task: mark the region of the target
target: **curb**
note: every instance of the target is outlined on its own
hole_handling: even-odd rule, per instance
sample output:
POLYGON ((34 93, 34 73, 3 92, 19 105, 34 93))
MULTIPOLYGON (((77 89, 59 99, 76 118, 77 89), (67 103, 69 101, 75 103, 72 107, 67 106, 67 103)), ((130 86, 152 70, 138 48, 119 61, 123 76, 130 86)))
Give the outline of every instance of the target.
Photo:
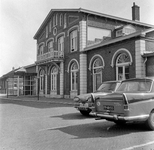
POLYGON ((33 102, 46 103, 52 103, 59 104, 70 105, 74 105, 74 103, 68 102, 63 102, 59 101, 61 102, 50 100, 52 101, 48 101, 44 100, 45 101, 41 100, 37 100, 31 99, 32 100, 26 99, 18 99, 12 98, 0 97, 2 99, 9 100, 18 101, 22 101, 33 102))

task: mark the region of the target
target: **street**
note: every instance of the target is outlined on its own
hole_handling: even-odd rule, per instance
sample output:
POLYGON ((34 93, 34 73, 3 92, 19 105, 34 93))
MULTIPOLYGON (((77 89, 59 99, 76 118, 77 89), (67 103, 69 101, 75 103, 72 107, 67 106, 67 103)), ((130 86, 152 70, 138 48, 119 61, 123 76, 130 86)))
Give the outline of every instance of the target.
POLYGON ((20 101, 7 100, 1 98, 0 103, 0 150, 95 150, 154 150, 154 131, 148 131, 146 127, 142 124, 128 124, 123 126, 119 126, 111 122, 104 120, 95 120, 95 118, 91 116, 87 117, 82 116, 72 105, 42 102, 20 101))

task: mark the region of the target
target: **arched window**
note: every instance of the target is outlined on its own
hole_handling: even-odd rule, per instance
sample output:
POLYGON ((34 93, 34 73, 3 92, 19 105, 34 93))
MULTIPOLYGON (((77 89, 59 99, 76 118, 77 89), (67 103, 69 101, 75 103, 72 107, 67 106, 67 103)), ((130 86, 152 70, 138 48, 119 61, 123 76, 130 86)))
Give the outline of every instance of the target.
POLYGON ((129 79, 129 72, 130 58, 128 54, 124 52, 120 54, 119 54, 116 60, 116 79, 119 80, 129 79))
POLYGON ((93 91, 96 91, 98 89, 102 82, 102 73, 103 63, 101 59, 100 58, 96 58, 93 63, 92 67, 93 73, 93 91))
POLYGON ((55 26, 56 25, 58 25, 58 14, 56 14, 55 26))
POLYGON ((78 73, 77 75, 78 70, 78 66, 77 66, 76 62, 73 62, 70 69, 71 73, 71 91, 77 91, 78 87, 78 82, 77 84, 78 78, 78 73))
POLYGON ((39 47, 38 51, 38 55, 43 55, 43 53, 44 45, 42 43, 39 47))
POLYGON ((56 23, 56 18, 54 14, 53 18, 53 22, 52 20, 53 26, 54 28, 56 23))
POLYGON ((62 36, 58 38, 58 51, 60 52, 64 52, 64 36, 62 36))
POLYGON ((67 17, 66 19, 66 14, 64 14, 64 28, 66 28, 66 24, 67 20, 66 21, 67 17))
POLYGON ((48 52, 53 51, 53 41, 52 40, 47 43, 48 51, 48 52))
POLYGON ((51 91, 57 91, 57 77, 58 71, 57 67, 53 66, 55 67, 52 67, 51 72, 51 91))
POLYGON ((44 78, 45 73, 44 70, 41 70, 40 73, 40 91, 43 91, 44 87, 44 81, 45 83, 44 78))

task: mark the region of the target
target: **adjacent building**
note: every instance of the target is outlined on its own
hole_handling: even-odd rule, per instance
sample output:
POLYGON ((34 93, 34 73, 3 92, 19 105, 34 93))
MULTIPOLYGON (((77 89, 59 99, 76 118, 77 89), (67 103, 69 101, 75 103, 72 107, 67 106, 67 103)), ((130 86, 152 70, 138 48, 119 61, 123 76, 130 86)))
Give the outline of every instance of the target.
POLYGON ((137 77, 154 76, 154 26, 140 22, 139 7, 134 3, 132 7, 132 20, 116 17, 80 8, 78 9, 52 9, 47 16, 34 36, 37 43, 36 69, 38 81, 37 84, 40 95, 48 97, 57 97, 72 98, 77 95, 95 91, 103 81, 112 80, 119 80, 137 77))
POLYGON ((17 68, 17 69, 14 68, 9 72, 4 75, 0 78, 0 93, 3 94, 19 96, 24 95, 36 96, 37 95, 36 91, 37 92, 36 88, 37 88, 36 84, 37 82, 36 65, 34 64, 33 64, 26 66, 17 68))

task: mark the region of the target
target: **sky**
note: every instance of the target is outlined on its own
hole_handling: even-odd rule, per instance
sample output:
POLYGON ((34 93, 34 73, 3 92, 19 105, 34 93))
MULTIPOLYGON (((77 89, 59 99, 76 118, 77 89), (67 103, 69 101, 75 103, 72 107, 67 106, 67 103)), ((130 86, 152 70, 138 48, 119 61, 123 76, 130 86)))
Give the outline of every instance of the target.
POLYGON ((36 59, 36 42, 33 38, 38 29, 51 9, 75 8, 81 8, 90 10, 110 15, 127 19, 132 19, 132 10, 133 2, 140 7, 140 22, 149 24, 154 25, 154 16, 153 18, 154 10, 154 0, 0 0, 0 77, 5 74, 12 70, 13 67, 16 68, 29 65, 35 63, 36 59))

